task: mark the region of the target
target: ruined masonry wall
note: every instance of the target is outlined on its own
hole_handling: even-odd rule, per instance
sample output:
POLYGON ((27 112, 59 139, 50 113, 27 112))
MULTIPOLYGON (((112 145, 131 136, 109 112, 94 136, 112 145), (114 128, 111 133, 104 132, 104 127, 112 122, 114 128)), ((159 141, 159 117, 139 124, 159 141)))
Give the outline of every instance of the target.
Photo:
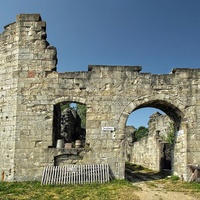
POLYGON ((161 167, 161 147, 161 142, 165 142, 164 141, 162 137, 166 135, 169 129, 169 125, 171 122, 170 118, 166 115, 161 115, 157 113, 156 113, 151 116, 148 124, 148 128, 149 132, 147 137, 145 137, 138 141, 133 143, 133 146, 131 150, 131 157, 130 162, 140 165, 144 166, 144 167, 158 171, 160 171, 161 167))
POLYGON ((6 27, 4 32, 0 36, 0 78, 0 127, 1 131, 0 140, 0 145, 1 159, 0 166, 2 177, 7 176, 7 180, 12 180, 14 176, 13 171, 14 173, 15 141, 16 123, 17 101, 18 79, 17 75, 18 67, 18 62, 17 58, 19 53, 18 46, 18 35, 14 34, 17 32, 17 28, 16 24, 11 24, 6 27))
MULTIPOLYGON (((44 82, 42 79, 45 78, 46 74, 54 69, 57 61, 55 48, 51 47, 46 40, 46 23, 41 20, 40 15, 18 15, 16 22, 5 27, 5 31, 0 36, 0 41, 1 47, 0 51, 1 95, 1 126, 0 148, 3 162, 0 162, 0 168, 5 177, 5 180, 15 180, 16 175, 22 173, 22 170, 26 169, 27 174, 29 169, 32 173, 38 170, 33 168, 38 163, 34 161, 26 161, 32 158, 30 157, 34 148, 35 154, 40 154, 36 147, 39 145, 44 133, 43 129, 38 130, 38 126, 42 119, 40 118, 41 113, 47 106, 47 102, 44 102, 46 94, 42 98, 38 94, 42 93, 44 82), (31 113, 36 113, 40 116, 37 118, 31 113), (28 97, 29 105, 24 103, 28 97), (38 107, 34 105, 38 103, 38 107), (35 99, 40 98, 39 101, 35 99)), ((44 124, 46 125, 46 129, 51 131, 52 123, 44 124)), ((28 179, 34 179, 31 175, 28 179)))
POLYGON ((141 73, 141 67, 135 66, 114 66, 90 65, 87 72, 72 72, 60 73, 56 72, 57 57, 56 49, 46 41, 46 24, 41 18, 39 14, 19 14, 15 22, 6 26, 4 32, 0 34, 0 79, 0 154, 1 158, 0 167, 0 172, 4 181, 25 180, 40 180, 44 166, 53 165, 62 158, 80 157, 79 164, 108 163, 114 176, 119 179, 124 179, 126 150, 125 129, 129 114, 136 109, 149 106, 161 109, 174 120, 178 130, 175 148, 174 173, 187 179, 187 163, 200 164, 200 159, 199 155, 200 149, 200 69, 174 69, 171 74, 161 75, 156 75, 148 73, 141 73), (53 148, 53 124, 54 106, 59 103, 68 101, 82 103, 87 105, 86 122, 86 141, 88 148, 82 151, 74 149, 70 150, 53 148), (112 126, 113 130, 105 129, 112 126))

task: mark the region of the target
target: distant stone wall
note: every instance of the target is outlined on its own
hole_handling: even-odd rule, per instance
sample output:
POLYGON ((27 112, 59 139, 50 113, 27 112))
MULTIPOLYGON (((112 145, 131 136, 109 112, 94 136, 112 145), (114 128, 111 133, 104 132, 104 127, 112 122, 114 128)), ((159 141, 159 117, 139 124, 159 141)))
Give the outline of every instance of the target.
POLYGON ((118 179, 124 179, 126 152, 126 141, 125 132, 126 122, 130 113, 140 108, 147 107, 154 107, 162 110, 173 120, 178 131, 175 140, 173 173, 188 179, 187 164, 200 164, 200 139, 199 135, 200 129, 200 69, 186 69, 176 68, 169 74, 160 75, 140 72, 142 68, 138 66, 118 66, 90 65, 87 72, 72 72, 60 73, 56 72, 57 56, 56 49, 46 41, 46 25, 39 14, 20 14, 14 23, 5 26, 5 30, 0 35, 0 115, 0 172, 4 181, 40 180, 44 166, 64 163, 64 156, 70 163, 73 158, 80 164, 103 163, 108 163, 113 174, 118 179), (54 110, 57 104, 63 102, 73 102, 85 104, 87 108, 86 115, 86 146, 82 149, 56 149, 55 133, 53 125, 59 123, 60 118, 54 118, 54 110))
POLYGON ((164 140, 164 138, 169 130, 169 124, 173 122, 170 119, 167 115, 161 115, 160 113, 156 113, 152 115, 151 114, 150 119, 148 125, 148 129, 149 131, 148 136, 145 137, 140 140, 133 143, 133 146, 131 150, 130 162, 147 167, 147 168, 159 171, 161 170, 161 165, 162 151, 164 140))

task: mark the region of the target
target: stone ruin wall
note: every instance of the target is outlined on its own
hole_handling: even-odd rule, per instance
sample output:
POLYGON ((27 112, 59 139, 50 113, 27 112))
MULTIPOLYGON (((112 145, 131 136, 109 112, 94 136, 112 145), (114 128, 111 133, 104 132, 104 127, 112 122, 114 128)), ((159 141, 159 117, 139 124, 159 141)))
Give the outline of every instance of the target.
MULTIPOLYGON (((0 47, 1 45, 0 55, 1 101, 1 120, 0 124, 1 128, 0 146, 1 150, 1 157, 3 161, 0 164, 1 173, 5 180, 14 180, 17 174, 29 173, 30 170, 32 174, 35 174, 38 165, 43 165, 48 158, 46 156, 37 161, 31 159, 36 155, 40 155, 41 149, 45 142, 48 147, 47 141, 51 139, 47 134, 48 131, 52 131, 52 122, 47 113, 43 114, 47 109, 52 110, 51 106, 47 103, 45 89, 50 86, 43 80, 49 72, 51 73, 55 68, 57 61, 55 48, 51 47, 46 40, 46 23, 42 21, 40 15, 18 15, 16 22, 8 25, 4 27, 4 32, 0 36, 0 47), (38 117, 34 117, 37 113, 38 117), (45 127, 41 125, 45 123, 45 127)), ((34 179, 34 176, 30 176, 26 179, 34 179)))
POLYGON ((169 130, 169 124, 173 122, 170 119, 167 115, 161 115, 160 113, 156 113, 152 115, 151 114, 148 124, 148 136, 145 137, 140 140, 133 143, 129 146, 130 158, 129 162, 133 163, 144 166, 144 167, 158 171, 162 170, 161 169, 161 165, 162 149, 163 145, 161 145, 165 142, 163 138, 167 133, 169 130))
POLYGON ((16 22, 5 26, 5 30, 0 35, 0 114, 0 172, 4 181, 40 180, 44 166, 53 165, 62 162, 75 162, 81 164, 108 163, 114 176, 119 179, 124 179, 126 150, 125 145, 125 132, 126 122, 130 113, 137 109, 144 107, 154 107, 162 110, 173 119, 179 132, 176 136, 176 143, 174 153, 174 172, 187 179, 187 163, 199 164, 200 140, 200 69, 186 69, 176 68, 169 74, 159 75, 147 73, 141 73, 141 66, 116 66, 90 65, 87 72, 75 72, 57 73, 56 68, 57 61, 56 54, 56 49, 49 44, 46 39, 46 23, 42 21, 39 14, 22 14, 17 16, 16 22), (54 109, 57 104, 63 102, 75 102, 87 105, 86 120, 86 148, 80 149, 58 149, 55 145, 53 130, 54 118, 54 109))

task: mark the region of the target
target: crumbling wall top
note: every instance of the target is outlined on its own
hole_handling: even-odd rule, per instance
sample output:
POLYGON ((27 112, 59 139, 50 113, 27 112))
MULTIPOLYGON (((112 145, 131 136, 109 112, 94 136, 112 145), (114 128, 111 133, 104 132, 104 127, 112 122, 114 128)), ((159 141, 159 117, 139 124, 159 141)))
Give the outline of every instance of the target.
POLYGON ((40 14, 20 14, 18 15, 17 16, 17 22, 26 21, 41 21, 42 20, 40 14))
POLYGON ((122 71, 120 70, 131 71, 139 72, 143 69, 142 68, 141 66, 125 66, 109 65, 88 65, 88 71, 92 71, 97 69, 98 71, 100 67, 101 68, 105 70, 112 71, 122 71))
POLYGON ((19 14, 18 16, 17 14, 16 21, 16 22, 13 22, 8 24, 4 26, 4 30, 5 30, 12 25, 13 25, 17 22, 36 22, 42 21, 42 19, 40 15, 41 14, 19 14))

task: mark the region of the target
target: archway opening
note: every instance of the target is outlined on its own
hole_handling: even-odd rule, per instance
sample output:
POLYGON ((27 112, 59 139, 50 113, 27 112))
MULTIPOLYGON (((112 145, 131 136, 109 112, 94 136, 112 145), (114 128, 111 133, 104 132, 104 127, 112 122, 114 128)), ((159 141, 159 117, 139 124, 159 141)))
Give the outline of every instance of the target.
POLYGON ((173 105, 165 101, 155 100, 156 101, 151 101, 141 104, 135 108, 129 116, 127 120, 125 132, 126 132, 126 160, 132 163, 141 165, 148 168, 158 171, 166 171, 173 172, 174 157, 175 137, 175 133, 179 130, 181 123, 182 116, 179 109, 173 105))
POLYGON ((53 119, 53 132, 52 143, 54 148, 81 148, 83 147, 85 143, 86 131, 86 106, 87 105, 76 102, 62 102, 55 105, 54 104, 53 119))

